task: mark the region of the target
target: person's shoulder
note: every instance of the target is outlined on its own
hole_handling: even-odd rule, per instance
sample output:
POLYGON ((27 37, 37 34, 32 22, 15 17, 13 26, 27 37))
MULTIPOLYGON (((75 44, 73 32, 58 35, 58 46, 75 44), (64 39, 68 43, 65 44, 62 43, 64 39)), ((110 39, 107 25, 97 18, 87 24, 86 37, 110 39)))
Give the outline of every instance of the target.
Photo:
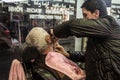
POLYGON ((112 16, 108 15, 104 17, 107 18, 109 20, 114 20, 116 19, 112 16))
POLYGON ((109 15, 105 16, 107 18, 111 18, 115 19, 113 16, 109 15))
POLYGON ((117 24, 117 22, 116 18, 115 18, 112 16, 108 15, 102 18, 99 18, 103 20, 103 18, 105 23, 106 21, 111 24, 117 24))

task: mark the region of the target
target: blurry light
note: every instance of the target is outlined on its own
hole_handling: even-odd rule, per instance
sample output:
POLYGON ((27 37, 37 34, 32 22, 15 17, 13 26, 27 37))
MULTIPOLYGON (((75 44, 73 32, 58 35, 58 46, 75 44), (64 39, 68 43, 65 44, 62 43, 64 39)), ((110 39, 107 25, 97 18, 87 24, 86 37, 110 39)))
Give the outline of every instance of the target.
POLYGON ((19 2, 23 1, 27 1, 25 0, 3 0, 1 1, 8 2, 14 2, 21 1, 19 2))

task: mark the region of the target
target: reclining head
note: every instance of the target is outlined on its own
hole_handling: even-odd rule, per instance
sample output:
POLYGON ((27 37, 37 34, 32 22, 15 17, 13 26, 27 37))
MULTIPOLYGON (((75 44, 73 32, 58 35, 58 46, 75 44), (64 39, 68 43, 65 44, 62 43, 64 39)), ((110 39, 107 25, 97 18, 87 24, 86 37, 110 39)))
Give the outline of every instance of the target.
POLYGON ((32 29, 28 34, 26 38, 26 42, 29 47, 36 47, 37 48, 39 52, 46 53, 48 53, 44 51, 48 51, 52 50, 52 44, 50 35, 42 28, 40 27, 36 27, 32 29))

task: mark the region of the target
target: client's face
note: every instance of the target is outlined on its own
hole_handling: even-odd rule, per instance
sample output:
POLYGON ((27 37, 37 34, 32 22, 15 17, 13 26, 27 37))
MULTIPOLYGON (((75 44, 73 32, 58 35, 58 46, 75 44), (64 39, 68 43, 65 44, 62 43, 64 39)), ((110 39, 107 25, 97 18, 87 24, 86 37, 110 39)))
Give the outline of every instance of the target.
POLYGON ((46 55, 48 52, 55 51, 56 51, 56 45, 60 44, 58 42, 58 38, 54 37, 56 36, 50 35, 52 36, 49 35, 45 37, 47 38, 45 39, 47 44, 46 53, 47 51, 46 55))
POLYGON ((56 43, 56 42, 53 38, 52 36, 48 35, 47 35, 45 39, 45 40, 47 44, 46 50, 43 52, 46 54, 49 52, 54 51, 54 46, 56 43))

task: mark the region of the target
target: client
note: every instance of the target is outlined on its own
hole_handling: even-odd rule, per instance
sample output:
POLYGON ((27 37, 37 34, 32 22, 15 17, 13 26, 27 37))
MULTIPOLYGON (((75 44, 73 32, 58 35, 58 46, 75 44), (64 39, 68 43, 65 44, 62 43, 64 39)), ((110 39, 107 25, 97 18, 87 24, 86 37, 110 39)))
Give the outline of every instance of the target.
MULTIPOLYGON (((84 72, 73 62, 71 61, 61 54, 56 52, 54 52, 54 44, 51 39, 51 37, 44 29, 39 27, 36 27, 32 29, 28 34, 26 38, 26 42, 27 46, 25 50, 24 49, 23 57, 23 61, 28 63, 32 63, 32 66, 33 64, 37 66, 34 66, 34 68, 43 68, 48 71, 52 73, 55 78, 53 79, 49 79, 52 80, 79 80, 79 79, 84 80, 85 76, 84 72), (61 73, 63 74, 65 75, 61 75, 61 73), (31 55, 33 56, 30 56, 31 55)), ((44 78, 42 75, 43 80, 47 80, 45 75, 44 74, 44 78)), ((33 68, 33 66, 31 67, 33 68)), ((41 74, 40 72, 39 74, 41 74)))

